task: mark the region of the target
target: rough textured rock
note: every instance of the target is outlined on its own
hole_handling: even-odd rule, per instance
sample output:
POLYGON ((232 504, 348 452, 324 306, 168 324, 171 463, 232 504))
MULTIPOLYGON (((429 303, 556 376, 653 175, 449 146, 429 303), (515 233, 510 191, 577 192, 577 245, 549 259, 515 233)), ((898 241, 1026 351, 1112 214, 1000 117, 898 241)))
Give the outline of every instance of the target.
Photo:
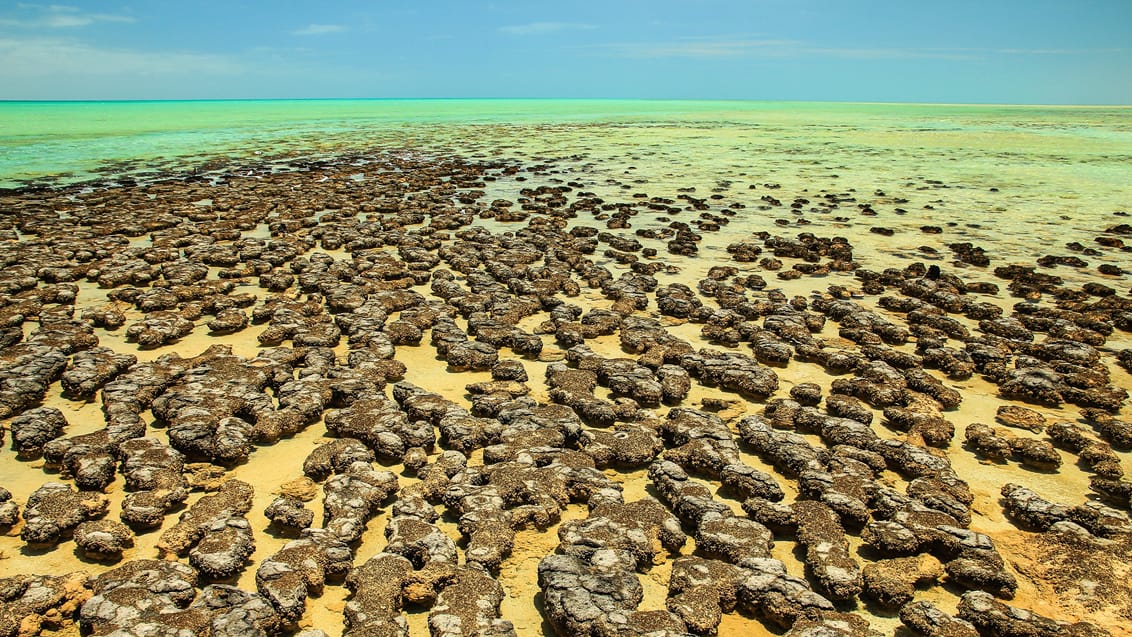
POLYGON ((999 387, 1000 394, 1004 397, 1027 401, 1050 407, 1058 407, 1063 401, 1061 375, 1046 367, 1027 367, 1010 371, 999 387))
POLYGON ((1046 530, 1055 523, 1069 519, 1070 513, 1070 508, 1047 501, 1031 490, 1020 485, 1009 483, 1002 487, 1003 507, 1009 516, 1029 528, 1041 531, 1046 530))
POLYGON ((80 625, 85 633, 99 635, 130 633, 143 626, 152 627, 154 634, 167 634, 177 629, 201 632, 208 626, 209 614, 201 609, 185 610, 196 594, 197 573, 189 566, 175 562, 149 559, 129 561, 94 578, 91 582, 93 596, 84 603, 80 611, 80 625))
POLYGON ((595 397, 593 393, 597 385, 597 372, 590 370, 569 368, 559 362, 547 366, 546 373, 547 384, 550 389, 550 396, 553 401, 571 408, 583 419, 597 426, 606 427, 615 423, 618 419, 618 410, 613 402, 595 397))
POLYGON ((177 340, 191 333, 194 328, 194 322, 180 313, 166 311, 148 312, 143 319, 129 326, 126 331, 127 338, 136 341, 142 348, 156 348, 177 340))
POLYGON ((747 575, 745 570, 735 565, 719 561, 694 557, 680 557, 673 563, 666 603, 667 609, 681 619, 689 630, 697 634, 715 634, 724 612, 733 612, 738 602, 738 589, 747 575))
POLYGON ((331 477, 324 485, 324 525, 327 531, 341 541, 349 545, 360 538, 366 527, 366 523, 376 512, 379 506, 398 489, 396 475, 388 471, 376 471, 365 462, 355 462, 343 472, 331 477))
POLYGON ((486 573, 472 567, 457 568, 454 580, 440 593, 428 616, 428 622, 431 634, 437 637, 514 637, 515 629, 511 622, 499 617, 499 607, 505 595, 502 586, 486 573))
POLYGON ((204 538, 215 533, 222 533, 226 536, 231 535, 233 531, 226 531, 228 520, 239 519, 250 510, 254 491, 250 484, 237 480, 227 480, 216 493, 202 496, 188 509, 182 513, 177 523, 163 532, 157 546, 161 550, 169 553, 183 555, 204 538))
POLYGON ((625 423, 618 423, 612 431, 591 429, 583 432, 579 444, 594 460, 596 466, 600 468, 613 467, 636 467, 648 465, 664 448, 663 442, 659 434, 652 427, 625 423))
POLYGON ((62 483, 50 482, 43 485, 29 496, 24 513, 25 524, 20 533, 20 539, 32 545, 54 545, 67 538, 81 522, 102 517, 108 511, 108 499, 98 492, 76 491, 69 485, 62 483))
POLYGON ((725 466, 741 464, 737 443, 728 428, 717 415, 690 408, 676 407, 670 410, 667 417, 660 425, 660 430, 668 441, 675 447, 665 452, 665 458, 682 466, 687 470, 703 472, 713 476, 719 476, 725 466))
POLYGON ((5 348, 0 355, 0 418, 6 418, 17 415, 41 400, 46 392, 48 387, 63 371, 67 363, 67 352, 55 347, 29 341, 5 348))
POLYGON ((914 557, 881 560, 866 565, 863 570, 864 584, 864 594, 883 608, 890 610, 900 609, 912 600, 916 586, 935 583, 943 577, 943 569, 938 560, 928 554, 914 557))
POLYGON ((180 453, 156 439, 147 437, 128 440, 119 445, 119 454, 122 458, 120 468, 125 480, 128 493, 123 500, 121 519, 136 529, 154 528, 161 525, 166 513, 186 500, 189 492, 189 485, 183 473, 184 468, 183 457, 180 453))
POLYGON ((883 634, 871 628, 866 618, 856 614, 836 612, 820 611, 814 614, 799 618, 785 635, 792 637, 879 637, 883 634))
POLYGON ((801 404, 808 406, 816 406, 822 400, 822 390, 820 386, 815 383, 799 383, 790 389, 790 396, 801 404))
POLYGON ((749 558, 739 564, 746 572, 738 591, 739 600, 750 612, 784 629, 791 627, 799 617, 821 611, 833 611, 834 607, 830 601, 812 590, 805 579, 788 575, 784 563, 772 558, 749 558))
POLYGON ((245 563, 254 551, 255 547, 253 533, 247 519, 241 515, 215 518, 204 528, 202 537, 189 551, 189 563, 204 576, 213 579, 222 579, 230 577, 243 569, 245 563))
POLYGON ((268 600, 259 594, 242 590, 228 585, 213 584, 203 588, 199 596, 190 605, 189 610, 203 610, 211 615, 209 626, 210 634, 214 637, 267 636, 277 634, 281 628, 281 622, 277 612, 268 600))
POLYGON ((61 411, 52 407, 39 407, 24 412, 10 421, 9 426, 11 430, 12 446, 19 457, 26 459, 38 458, 42 453, 44 447, 47 443, 63 434, 68 425, 67 421, 61 411))
POLYGON ((15 525, 19 519, 19 506, 12 498, 12 494, 6 489, 0 486, 0 529, 5 530, 15 525))
POLYGON ((828 456, 828 451, 813 447, 803 436, 790 432, 776 431, 763 416, 754 415, 743 418, 738 424, 739 432, 744 441, 751 445, 757 453, 763 456, 788 477, 795 477, 808 470, 824 471, 824 463, 828 456))
POLYGON ((698 528, 702 521, 710 516, 728 517, 733 515, 730 509, 724 504, 713 499, 711 491, 700 483, 693 480, 678 464, 664 460, 658 460, 649 467, 649 477, 660 496, 683 522, 698 528))
POLYGON ((322 480, 334 473, 343 472, 356 462, 369 463, 376 459, 375 453, 360 441, 350 438, 341 438, 327 441, 313 449, 304 461, 303 466, 304 474, 309 478, 315 480, 322 480))
POLYGON ((40 634, 40 630, 46 628, 62 628, 65 622, 70 620, 81 605, 92 595, 86 584, 87 574, 80 572, 60 575, 16 575, 0 578, 0 637, 13 637, 40 634))
POLYGON ((264 391, 277 373, 290 369, 297 361, 294 356, 280 361, 264 356, 254 362, 232 354, 227 346, 213 346, 192 361, 192 367, 179 375, 152 404, 153 415, 166 426, 170 444, 189 457, 201 457, 223 464, 239 462, 247 457, 255 440, 273 441, 280 436, 298 431, 316 414, 304 414, 293 408, 276 408, 272 399, 264 391))
POLYGON ((408 626, 401 614, 402 596, 401 592, 403 581, 414 568, 405 558, 387 553, 380 553, 350 571, 344 583, 352 595, 345 608, 345 629, 343 634, 348 636, 359 635, 408 635, 408 626))
POLYGON ((969 591, 961 597, 958 607, 958 617, 973 624, 981 634, 988 634, 997 637, 1020 637, 1034 635, 1045 635, 1066 636, 1078 634, 1097 635, 1108 634, 1104 629, 1084 622, 1073 624, 1060 623, 1028 610, 1013 607, 997 601, 990 595, 982 591, 969 591))
POLYGON ((710 514, 701 521, 695 536, 697 550, 705 556, 719 559, 732 563, 738 563, 743 559, 755 557, 769 557, 773 541, 773 535, 769 529, 757 521, 741 517, 710 514))
POLYGON ((309 529, 304 531, 300 538, 287 543, 277 552, 260 563, 255 574, 257 591, 270 601, 285 624, 295 623, 304 613, 307 596, 320 594, 328 578, 341 578, 350 570, 353 559, 349 547, 325 531, 309 529))
POLYGON ((1012 598, 1018 586, 1017 581, 1013 574, 1005 568, 1004 560, 995 547, 993 540, 989 536, 966 529, 942 525, 937 527, 938 534, 934 540, 933 553, 945 561, 945 569, 950 580, 971 590, 982 590, 1006 599, 1012 598))
POLYGON ((982 455, 994 460, 1004 460, 1010 450, 1010 440, 1000 435, 992 428, 982 423, 973 423, 965 429, 965 436, 967 444, 982 455))
POLYGON ((1009 426, 1025 429, 1036 432, 1042 430, 1046 423, 1046 418, 1034 410, 1019 406, 1013 405, 1002 405, 997 408, 996 415, 996 421, 1009 426))
POLYGON ((731 464, 723 467, 720 473, 720 478, 722 485, 733 492, 738 499, 745 500, 752 497, 775 502, 781 501, 785 496, 781 486, 773 476, 755 468, 742 464, 731 464))
POLYGON ((850 553, 844 530, 837 516, 829 507, 815 501, 798 501, 793 506, 798 526, 797 536, 799 542, 806 547, 806 566, 822 592, 830 599, 836 601, 851 599, 861 592, 863 584, 861 569, 850 553))
POLYGON ((284 495, 276 498, 265 509, 264 514, 272 523, 287 531, 297 532, 312 525, 315 513, 305 507, 303 500, 284 495))
POLYGON ((61 377, 62 386, 65 393, 76 399, 83 399, 91 397, 100 389, 136 363, 138 358, 131 354, 120 354, 107 347, 98 347, 75 353, 68 368, 61 377))
POLYGON ((419 447, 429 451, 434 447, 435 433, 432 424, 424 420, 410 420, 406 413, 395 403, 382 398, 358 400, 346 408, 328 411, 324 417, 328 431, 336 436, 357 439, 373 450, 378 458, 400 461, 409 448, 419 447))
POLYGON ((620 493, 615 495, 603 494, 592 499, 589 516, 584 519, 564 522, 559 529, 558 534, 563 551, 576 553, 605 549, 627 551, 633 556, 637 564, 643 566, 651 565, 665 559, 660 553, 661 547, 671 552, 677 552, 685 543, 687 539, 678 521, 665 507, 655 500, 646 499, 625 503, 620 500, 620 493))
POLYGON ((906 604, 900 610, 899 616, 902 623, 915 632, 926 637, 976 637, 980 634, 971 623, 949 615, 940 610, 929 601, 918 601, 906 604))
POLYGON ((572 554, 551 555, 540 560, 538 571, 538 583, 543 592, 546 616, 560 635, 584 635, 594 637, 606 633, 613 617, 632 614, 643 597, 643 591, 635 573, 636 561, 628 552, 608 549, 599 549, 584 557, 572 554))
POLYGON ((84 521, 74 529, 74 539, 76 544, 87 556, 95 559, 112 560, 119 559, 123 551, 134 546, 134 534, 122 523, 111 520, 84 521))
POLYGON ((757 397, 765 397, 774 393, 778 388, 778 377, 771 368, 761 365, 753 358, 737 353, 704 349, 696 353, 688 353, 681 356, 679 363, 691 376, 706 384, 757 397))

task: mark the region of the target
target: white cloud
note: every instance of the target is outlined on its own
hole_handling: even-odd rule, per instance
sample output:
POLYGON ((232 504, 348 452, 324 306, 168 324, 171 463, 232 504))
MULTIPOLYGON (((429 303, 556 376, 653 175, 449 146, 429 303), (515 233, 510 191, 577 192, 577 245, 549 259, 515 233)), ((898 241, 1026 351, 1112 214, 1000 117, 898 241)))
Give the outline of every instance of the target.
POLYGON ((62 5, 19 4, 15 6, 25 14, 33 14, 12 18, 0 18, 0 26, 34 29, 67 29, 83 27, 98 23, 132 23, 137 21, 133 16, 101 13, 87 13, 75 7, 62 5))
POLYGON ((798 49, 800 43, 787 40, 752 40, 691 38, 664 42, 642 42, 612 43, 597 45, 593 48, 606 51, 618 57, 641 58, 684 57, 696 58, 735 57, 749 55, 756 55, 780 57, 798 49))
POLYGON ((178 75, 235 75, 245 71, 244 65, 226 56, 205 53, 146 51, 100 47, 68 39, 46 38, 0 38, 0 80, 11 78, 44 78, 100 76, 136 77, 178 75))
POLYGON ((1097 49, 996 49, 992 52, 1009 55, 1071 55, 1094 54, 1119 54, 1127 52, 1127 49, 1121 48, 1101 48, 1097 49))
POLYGON ((624 42, 600 44, 587 47, 590 51, 603 52, 616 57, 648 59, 653 58, 731 58, 738 57, 761 58, 785 58, 815 56, 854 59, 971 59, 976 57, 972 52, 935 49, 822 47, 800 41, 777 39, 740 39, 725 37, 714 39, 710 37, 690 37, 661 42, 624 42))
POLYGON ((689 36, 661 42, 616 42, 586 46, 586 50, 618 57, 647 59, 654 58, 776 58, 821 57, 862 60, 897 59, 975 60, 992 55, 1076 55, 1103 52, 1120 52, 1121 49, 1004 49, 972 48, 830 47, 819 46, 803 41, 734 36, 689 36))
POLYGON ((346 26, 335 24, 310 24, 305 27, 291 32, 295 35, 309 36, 325 35, 344 32, 348 30, 346 26))
POLYGON ((513 25, 498 27, 500 32, 513 35, 536 35, 568 30, 592 30, 598 27, 589 24, 558 22, 535 22, 521 25, 513 25))

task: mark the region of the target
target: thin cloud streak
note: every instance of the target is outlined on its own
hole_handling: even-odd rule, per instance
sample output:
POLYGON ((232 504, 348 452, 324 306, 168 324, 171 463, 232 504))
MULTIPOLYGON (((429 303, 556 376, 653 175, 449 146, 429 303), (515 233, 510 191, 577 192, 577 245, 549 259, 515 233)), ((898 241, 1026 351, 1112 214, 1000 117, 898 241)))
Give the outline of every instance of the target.
POLYGON ((514 25, 502 26, 498 28, 499 32, 511 35, 536 35, 571 30, 593 30, 598 28, 594 25, 579 23, 553 22, 535 22, 521 25, 514 25))
POLYGON ((704 38, 694 38, 667 42, 626 42, 598 44, 588 48, 598 51, 604 51, 616 57, 637 58, 669 58, 676 57, 699 58, 712 58, 750 56, 783 57, 796 53, 800 48, 800 43, 788 40, 711 40, 704 38))
POLYGON ((40 15, 27 18, 0 18, 0 26, 30 29, 68 29, 85 27, 97 23, 133 23, 137 21, 133 16, 101 13, 86 13, 75 7, 60 5, 51 5, 47 6, 31 4, 18 4, 17 8, 24 11, 36 12, 40 15))
POLYGON ((306 36, 313 36, 326 35, 345 32, 349 29, 345 26, 336 24, 310 24, 305 27, 291 32, 293 35, 306 36))
POLYGON ((1098 49, 993 49, 994 53, 1013 55, 1061 55, 1065 56, 1095 54, 1120 54, 1127 53, 1130 49, 1122 48, 1100 48, 1098 49))
POLYGON ((169 75, 236 75, 245 71, 245 65, 234 59, 222 55, 191 52, 168 52, 105 48, 62 38, 0 38, 0 80, 8 78, 35 78, 69 76, 120 76, 127 77, 169 75))
POLYGON ((679 58, 778 58, 823 57, 857 60, 935 59, 939 60, 970 61, 994 55, 1066 56, 1096 54, 1120 54, 1128 51, 1121 48, 1093 49, 1002 49, 980 48, 887 48, 823 47, 799 40, 745 38, 730 36, 688 36, 664 42, 617 42, 589 45, 581 48, 592 53, 605 54, 615 57, 637 59, 679 58))

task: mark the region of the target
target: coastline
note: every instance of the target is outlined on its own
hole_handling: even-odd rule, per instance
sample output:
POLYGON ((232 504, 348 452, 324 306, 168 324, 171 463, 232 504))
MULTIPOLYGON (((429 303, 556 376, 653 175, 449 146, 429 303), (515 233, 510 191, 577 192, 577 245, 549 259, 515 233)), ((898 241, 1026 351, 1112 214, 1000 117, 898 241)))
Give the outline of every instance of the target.
MULTIPOLYGON (((520 361, 528 377, 524 393, 537 405, 569 405, 574 412, 646 399, 603 378, 587 390, 553 378, 564 360, 574 372, 593 372, 606 360, 627 359, 653 375, 659 370, 626 340, 635 319, 653 319, 651 338, 759 358, 751 335, 766 335, 768 317, 800 312, 824 323, 810 334, 824 351, 873 352, 870 362, 920 355, 919 367, 962 396, 961 405, 924 407, 952 424, 955 435, 939 450, 893 425, 880 403, 864 392, 831 412, 856 414, 878 438, 914 445, 947 462, 969 489, 969 529, 990 538, 1018 587, 1009 603, 1067 621, 1090 620, 1119 634, 1130 603, 1119 572, 1074 592, 1049 566, 1124 553, 1122 541, 1081 550, 1052 532, 1023 528, 1004 511, 999 488, 1014 481, 1065 507, 1112 501, 1090 491, 1091 468, 1075 452, 1057 447, 1058 468, 1027 466, 1022 453, 997 457, 963 440, 974 422, 998 426, 1000 438, 1049 441, 1049 434, 995 424, 998 406, 1017 403, 1053 422, 1073 422, 1098 442, 1108 434, 1067 401, 1057 408, 1003 398, 1001 370, 948 371, 924 362, 923 342, 942 339, 941 348, 961 351, 978 338, 1002 337, 939 297, 936 304, 910 294, 932 264, 972 288, 953 294, 1025 319, 1016 304, 1085 314, 1066 305, 1084 302, 1103 317, 1059 317, 1079 327, 1108 323, 1112 331, 1095 348, 1106 378, 1081 378, 1088 387, 1132 388, 1132 377, 1116 360, 1132 343, 1111 303, 1129 298, 1127 274, 1098 274, 1098 266, 1124 263, 1118 226, 1127 219, 1102 208, 1061 221, 1038 207, 996 215, 969 210, 968 200, 1027 197, 1026 191, 1004 192, 929 177, 880 185, 832 166, 778 176, 775 170, 728 180, 681 175, 682 164, 641 163, 621 146, 591 149, 592 157, 536 158, 532 149, 494 148, 490 135, 455 156, 433 148, 378 152, 326 161, 295 161, 290 173, 276 160, 237 172, 223 166, 209 179, 3 193, 10 306, 24 302, 20 325, 24 344, 53 324, 69 325, 67 348, 79 348, 84 311, 115 304, 126 324, 119 329, 89 328, 100 344, 147 362, 172 351, 188 360, 221 343, 245 366, 273 348, 331 349, 332 358, 288 363, 294 379, 357 373, 372 383, 408 382, 469 412, 496 404, 463 387, 492 380, 489 366, 468 372, 437 345, 438 319, 424 319, 420 344, 392 343, 393 357, 365 361, 378 336, 352 337, 342 315, 375 311, 364 300, 416 293, 412 304, 390 299, 375 334, 426 306, 453 315, 454 330, 479 343, 493 337, 473 334, 479 311, 538 340, 541 352, 520 354, 512 340, 492 345, 500 358, 520 361), (210 334, 203 300, 185 296, 156 311, 141 295, 186 286, 172 266, 204 267, 209 299, 243 298, 241 312, 266 307, 271 296, 295 306, 227 335, 210 334), (181 313, 192 330, 157 347, 143 348, 123 334, 150 312, 181 313), (830 306, 838 299, 913 333, 890 343, 830 306), (552 314, 561 304, 575 305, 607 333, 583 334, 588 351, 571 348, 574 321, 552 314), (682 299, 681 284, 709 311, 661 310, 661 297, 682 299), (916 321, 878 300, 885 295, 920 301, 916 321), (278 345, 257 335, 309 313, 278 345), (1058 284, 997 268, 1022 264, 1062 278, 1058 284), (1047 254, 1071 257, 1068 241, 1088 265, 1033 261, 1047 254), (749 316, 714 312, 740 307, 722 286, 759 308, 749 316), (274 291, 264 274, 297 274, 295 282, 274 291), (828 249, 850 245, 853 268, 846 269, 828 249), (483 300, 460 304, 444 280, 483 300), (103 251, 85 261, 75 257, 78 243, 103 251), (153 279, 114 275, 135 268, 158 273, 153 279), (272 244, 292 247, 280 257, 261 258, 272 244), (969 332, 965 339, 951 323, 931 321, 935 315, 949 318, 969 332), (400 361, 406 369, 397 377, 382 360, 400 361), (478 160, 495 152, 533 157, 478 160), (344 332, 338 341, 325 337, 329 324, 344 332), (318 294, 314 309, 299 307, 310 294, 318 294), (14 280, 41 277, 33 289, 14 280), (1026 222, 1047 217, 1049 228, 1026 222), (987 264, 974 258, 985 245, 987 264)), ((804 340, 790 341, 790 362, 759 361, 777 377, 777 388, 763 397, 728 389, 709 377, 690 379, 687 396, 616 417, 619 424, 650 430, 711 497, 742 519, 750 514, 710 468, 719 456, 765 472, 784 487, 786 502, 818 500, 745 438, 739 423, 782 403, 799 384, 816 383, 827 401, 835 382, 857 379, 865 368, 836 370, 816 359, 802 360, 804 340), (666 425, 682 407, 717 416, 730 433, 731 447, 699 449, 692 425, 666 425)), ((256 546, 236 575, 214 580, 254 591, 256 570, 294 538, 271 527, 262 513, 315 447, 333 441, 320 417, 286 437, 247 443, 249 455, 224 473, 255 488, 246 517, 256 546)), ((545 527, 517 522, 512 552, 497 567, 503 595, 501 617, 532 635, 551 628, 536 575, 539 562, 558 547, 561 525, 595 516, 580 497, 548 509, 545 527)), ((119 563, 88 562, 66 534, 48 551, 27 550, 17 523, 0 540, 5 570, 41 573, 83 570, 95 575, 136 559, 162 557, 162 534, 216 486, 214 480, 165 513, 158 528, 140 532, 119 563)), ((352 546, 354 567, 389 548, 386 534, 398 500, 424 496, 441 516, 434 524, 461 551, 457 566, 467 566, 467 537, 458 529, 459 505, 422 485, 419 458, 383 458, 371 464, 396 476, 399 492, 365 513, 365 530, 352 546)), ((695 536, 676 552, 659 551, 634 574, 643 587, 641 611, 664 611, 673 564, 704 554, 695 536)), ((55 378, 45 389, 44 406, 59 408, 68 422, 64 438, 98 431, 107 424, 97 401, 72 401, 55 378)), ((2 451, 0 482, 21 506, 43 482, 72 478, 2 451)), ((649 460, 631 467, 597 466, 599 475, 624 489, 624 500, 666 498, 649 460)), ((331 630, 343 620, 348 590, 335 581, 310 598, 296 626, 331 630)), ((1052 354, 1035 346, 1065 338, 1070 326, 1032 321, 1005 346, 1026 365, 1052 354)), ((779 529, 770 552, 791 574, 818 583, 794 532, 779 529)), ((913 593, 953 615, 966 585, 953 572, 913 593)), ((900 625, 895 615, 862 601, 841 605, 889 634, 900 625)), ((894 464, 875 471, 874 483, 905 493, 912 480, 894 464)), ((849 556, 861 566, 879 562, 857 529, 848 531, 849 556)), ((175 419, 158 423, 148 406, 139 412, 147 435, 167 444, 175 419)), ((821 425, 790 424, 812 448, 834 450, 821 425)), ((127 492, 119 475, 105 486, 113 521, 127 492)), ((765 631, 759 620, 728 612, 725 627, 765 631)), ((169 375, 160 390, 192 398, 198 390, 169 375)), ((580 423, 582 431, 611 431, 598 410, 580 423)), ((408 623, 422 631, 428 610, 411 605, 408 623)), ((280 385, 257 388, 281 411, 280 385)), ((691 372, 697 365, 673 352, 663 360, 691 372)), ((468 464, 485 472, 484 449, 468 452, 468 464)), ((523 465, 524 448, 494 452, 523 465)), ((430 467, 448 445, 442 439, 426 457, 430 467)), ((569 436, 563 449, 596 455, 569 436)), ((1117 467, 1128 467, 1127 451, 1116 449, 1117 467)), ((691 537, 698 529, 694 518, 680 520, 691 537)), ((318 494, 309 506, 324 524, 318 494)), ((349 407, 345 398, 318 413, 349 407)), ((622 131, 598 130, 614 143, 622 131)), ((640 137, 638 148, 666 139, 640 137)), ((1113 417, 1130 419, 1123 402, 1113 417)), ((197 367, 220 364, 205 356, 197 367)))

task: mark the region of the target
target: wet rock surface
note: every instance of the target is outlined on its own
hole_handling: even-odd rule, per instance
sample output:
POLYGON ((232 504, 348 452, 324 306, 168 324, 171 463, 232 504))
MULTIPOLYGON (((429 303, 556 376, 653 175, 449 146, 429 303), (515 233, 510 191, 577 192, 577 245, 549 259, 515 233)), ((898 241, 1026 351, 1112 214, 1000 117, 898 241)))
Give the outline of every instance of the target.
MULTIPOLYGON (((924 231, 923 262, 893 261, 880 270, 845 237, 785 230, 838 209, 838 231, 900 239, 899 223, 858 228, 845 215, 875 216, 897 198, 830 191, 787 199, 794 220, 745 215, 786 206, 766 183, 742 197, 721 183, 709 196, 622 193, 624 183, 566 185, 567 167, 379 153, 358 160, 296 161, 292 169, 124 186, 0 193, 10 217, 0 259, 0 430, 10 444, 0 496, 0 557, 25 566, 73 551, 92 575, 19 575, 0 580, 0 636, 78 625, 87 634, 278 635, 343 630, 348 635, 523 635, 535 630, 594 636, 723 634, 740 629, 818 636, 891 634, 897 622, 929 636, 1103 634, 1094 626, 1037 616, 1054 599, 1051 615, 1110 617, 1120 595, 1051 592, 1027 558, 1036 545, 1062 559, 1120 546, 1131 530, 1125 456, 1132 447, 1127 400, 1132 304, 1115 265, 1100 270, 1108 283, 1082 282, 1079 257, 1046 253, 1035 265, 1009 264, 942 225, 924 231), (516 622, 517 609, 537 608, 546 624, 516 622), (9 476, 36 474, 31 487, 9 476)), ((1120 251, 1114 230, 1088 250, 1120 251)))

